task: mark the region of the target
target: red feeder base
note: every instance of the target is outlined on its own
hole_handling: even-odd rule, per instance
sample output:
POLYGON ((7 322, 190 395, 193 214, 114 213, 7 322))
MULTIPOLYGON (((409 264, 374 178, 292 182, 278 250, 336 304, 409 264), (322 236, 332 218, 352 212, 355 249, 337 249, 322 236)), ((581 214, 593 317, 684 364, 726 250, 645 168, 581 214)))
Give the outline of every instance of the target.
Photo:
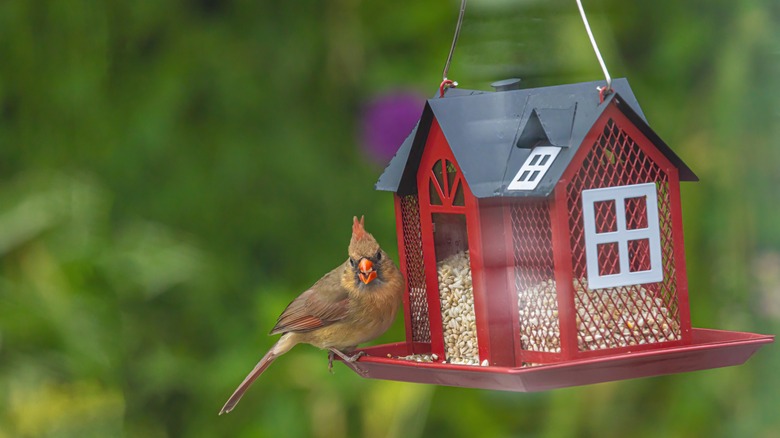
POLYGON ((443 363, 422 363, 397 358, 411 354, 406 343, 385 344, 363 349, 367 355, 354 364, 358 373, 368 378, 464 387, 523 392, 532 392, 574 386, 708 369, 742 364, 763 345, 774 341, 774 336, 749 333, 693 328, 693 344, 645 351, 571 361, 564 363, 513 368, 509 367, 456 365, 443 363))

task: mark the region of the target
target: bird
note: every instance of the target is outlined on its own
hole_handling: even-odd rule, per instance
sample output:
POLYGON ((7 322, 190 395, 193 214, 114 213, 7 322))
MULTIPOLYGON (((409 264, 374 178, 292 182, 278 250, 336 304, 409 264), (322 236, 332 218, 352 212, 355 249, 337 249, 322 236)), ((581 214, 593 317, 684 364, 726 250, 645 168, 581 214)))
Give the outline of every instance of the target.
POLYGON ((298 344, 305 343, 328 351, 328 366, 331 371, 334 355, 342 358, 346 364, 357 370, 352 364, 362 356, 362 352, 355 353, 357 346, 381 336, 393 323, 400 305, 405 285, 401 272, 372 235, 364 229, 364 215, 359 219, 354 216, 347 260, 326 274, 291 302, 280 315, 269 335, 282 335, 235 390, 220 411, 219 415, 230 412, 255 380, 265 371, 272 362, 298 344))

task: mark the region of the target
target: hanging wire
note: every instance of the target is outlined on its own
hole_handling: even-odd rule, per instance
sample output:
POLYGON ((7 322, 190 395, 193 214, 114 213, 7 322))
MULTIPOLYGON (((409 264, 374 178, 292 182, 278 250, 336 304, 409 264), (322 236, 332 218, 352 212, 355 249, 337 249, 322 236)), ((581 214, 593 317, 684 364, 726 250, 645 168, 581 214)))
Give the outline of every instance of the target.
POLYGON ((605 96, 609 94, 612 90, 611 84, 612 80, 610 76, 590 27, 589 23, 582 5, 581 0, 576 0, 582 19, 591 43, 596 55, 605 77, 606 81, 606 87, 600 87, 599 92, 600 102, 604 100, 605 96))
POLYGON ((443 70, 442 79, 439 89, 440 93, 440 97, 443 97, 446 89, 449 88, 454 88, 458 85, 455 81, 448 79, 447 75, 449 70, 454 52, 460 32, 465 11, 467 0, 461 0, 460 10, 454 34, 450 50, 443 70))

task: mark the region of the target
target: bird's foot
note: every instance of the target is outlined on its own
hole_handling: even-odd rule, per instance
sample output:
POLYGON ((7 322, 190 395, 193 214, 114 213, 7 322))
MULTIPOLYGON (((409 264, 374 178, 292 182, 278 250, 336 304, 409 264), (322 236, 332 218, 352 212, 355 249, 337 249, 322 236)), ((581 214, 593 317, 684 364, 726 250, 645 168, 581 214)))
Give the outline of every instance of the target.
POLYGON ((363 370, 361 367, 356 364, 359 358, 366 355, 366 352, 360 351, 351 356, 344 353, 332 347, 329 351, 329 370, 332 374, 332 363, 334 356, 339 356, 345 363, 347 365, 360 375, 365 377, 367 375, 367 371, 363 370))
POLYGON ((366 355, 366 352, 360 351, 351 356, 345 353, 344 353, 337 349, 331 348, 329 351, 329 358, 332 359, 334 354, 338 356, 346 362, 353 363, 357 361, 361 357, 366 355))
POLYGON ((353 363, 359 359, 361 357, 366 356, 366 353, 364 351, 360 351, 350 356, 348 356, 348 358, 344 360, 346 360, 351 363, 353 363))

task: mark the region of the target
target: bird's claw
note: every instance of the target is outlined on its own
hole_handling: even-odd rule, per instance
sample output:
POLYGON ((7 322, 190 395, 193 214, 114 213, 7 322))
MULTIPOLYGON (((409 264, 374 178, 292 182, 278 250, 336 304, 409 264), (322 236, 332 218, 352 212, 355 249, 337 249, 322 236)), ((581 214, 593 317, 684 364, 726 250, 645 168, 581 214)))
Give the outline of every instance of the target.
POLYGON ((330 373, 333 374, 332 363, 335 356, 339 356, 344 362, 347 365, 360 375, 364 377, 368 376, 368 372, 354 363, 357 362, 359 358, 366 355, 366 352, 360 351, 350 356, 336 349, 330 349, 328 355, 328 368, 330 373))
POLYGON ((360 351, 355 354, 351 356, 348 356, 346 360, 351 363, 352 363, 356 362, 359 358, 364 356, 367 354, 363 351, 360 351))

